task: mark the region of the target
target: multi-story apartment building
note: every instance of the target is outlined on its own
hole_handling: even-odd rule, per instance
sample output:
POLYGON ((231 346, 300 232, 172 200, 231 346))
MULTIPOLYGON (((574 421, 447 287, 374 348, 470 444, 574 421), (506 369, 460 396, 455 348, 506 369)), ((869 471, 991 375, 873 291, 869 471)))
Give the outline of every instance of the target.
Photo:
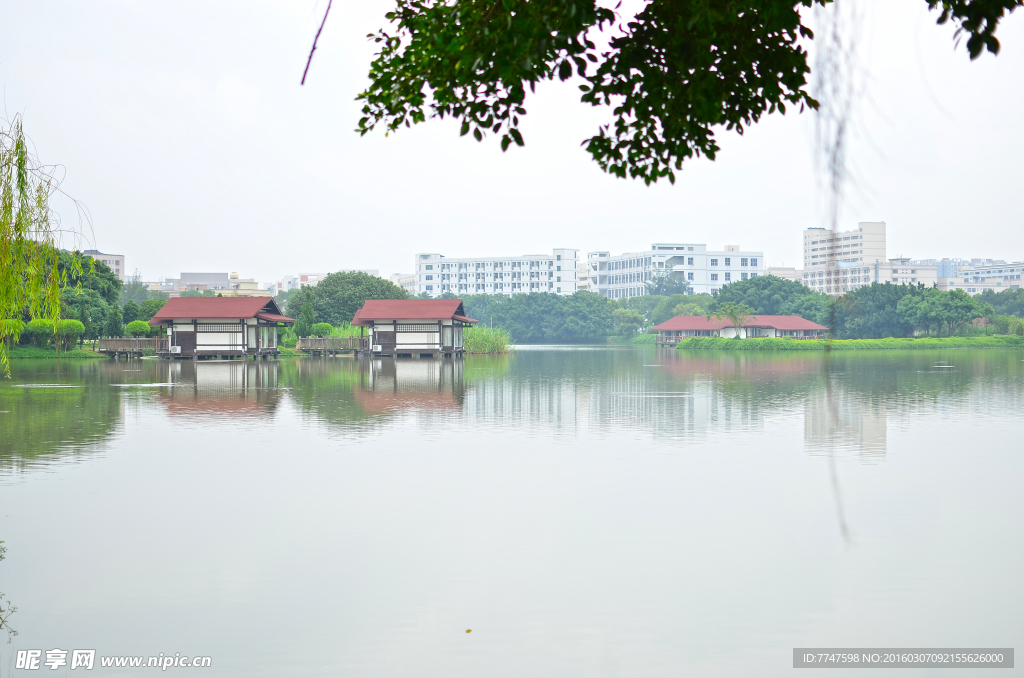
POLYGON ((122 282, 126 281, 125 256, 120 254, 108 254, 102 253, 97 250, 86 250, 82 253, 88 256, 107 265, 122 282))
POLYGON ((803 272, 803 284, 820 292, 838 296, 862 286, 877 282, 882 283, 922 285, 930 287, 937 283, 936 266, 914 265, 909 258, 896 258, 883 262, 875 262, 868 265, 857 264, 852 267, 848 266, 823 268, 803 272))
POLYGON ((448 292, 458 295, 479 294, 501 294, 510 295, 519 293, 544 292, 559 294, 573 294, 576 290, 576 277, 578 262, 578 250, 569 248, 552 249, 552 255, 525 255, 519 256, 448 258, 438 253, 417 254, 415 260, 416 294, 428 293, 432 298, 448 292))
POLYGON ((655 243, 647 250, 612 256, 608 251, 594 251, 587 254, 589 285, 590 290, 614 299, 646 295, 646 284, 656 276, 670 271, 689 283, 689 293, 717 293, 722 286, 731 282, 764 274, 764 253, 757 251, 740 251, 738 246, 726 246, 722 251, 710 251, 705 244, 689 243, 655 243))
POLYGON ((1024 262, 1007 263, 1003 262, 967 267, 960 267, 957 277, 948 277, 941 281, 939 285, 940 289, 962 289, 971 294, 979 294, 987 288, 997 292, 1007 289, 1020 289, 1021 275, 1024 271, 1024 262))
POLYGON ((835 268, 850 267, 854 268, 887 261, 886 248, 886 222, 859 222, 858 228, 834 233, 830 229, 820 228, 808 228, 803 239, 804 272, 828 269, 830 264, 835 268))
POLYGON ((390 281, 410 294, 415 294, 416 282, 416 274, 409 274, 395 273, 390 276, 390 281))

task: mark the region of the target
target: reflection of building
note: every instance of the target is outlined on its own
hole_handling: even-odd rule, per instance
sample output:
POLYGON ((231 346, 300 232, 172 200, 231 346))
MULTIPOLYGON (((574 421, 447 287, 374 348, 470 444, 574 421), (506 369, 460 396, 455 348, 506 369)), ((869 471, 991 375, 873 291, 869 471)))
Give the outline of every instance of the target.
POLYGON ((171 415, 184 415, 246 417, 263 417, 274 411, 281 401, 281 392, 278 388, 279 362, 214 362, 174 361, 162 363, 161 368, 166 370, 165 382, 171 386, 160 390, 156 398, 171 415))
POLYGON ((457 409, 461 407, 465 393, 463 359, 400 360, 385 358, 376 358, 364 361, 365 379, 362 385, 354 390, 355 400, 367 414, 376 414, 394 410, 415 409, 457 409))
POLYGON ((723 285, 764 274, 763 253, 753 251, 741 252, 738 246, 727 245, 721 251, 710 251, 705 244, 654 243, 649 250, 612 256, 608 251, 588 252, 589 289, 609 298, 626 298, 646 295, 646 284, 658 276, 673 273, 689 285, 689 293, 716 293, 723 285))
POLYGON ((107 265, 123 283, 126 279, 126 271, 124 263, 126 256, 119 254, 108 254, 102 253, 97 250, 86 250, 82 253, 88 256, 107 265))
POLYGON ((438 253, 420 254, 416 256, 416 294, 426 293, 433 297, 446 293, 462 295, 473 294, 500 294, 509 295, 521 293, 542 292, 561 294, 573 294, 576 290, 577 250, 569 248, 552 249, 552 255, 530 255, 491 257, 448 258, 438 253))

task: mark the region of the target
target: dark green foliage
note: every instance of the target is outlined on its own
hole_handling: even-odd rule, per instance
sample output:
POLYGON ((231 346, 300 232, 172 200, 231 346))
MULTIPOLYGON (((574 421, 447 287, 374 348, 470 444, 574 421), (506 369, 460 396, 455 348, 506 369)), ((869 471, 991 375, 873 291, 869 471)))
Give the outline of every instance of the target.
POLYGON ((623 298, 616 301, 617 305, 621 308, 636 311, 642 315, 646 325, 650 323, 654 311, 665 297, 654 295, 645 295, 641 296, 623 298))
POLYGON ((645 284, 645 294, 655 296, 668 296, 681 294, 685 294, 689 291, 689 286, 682 273, 673 272, 669 270, 654 271, 652 279, 645 284))
POLYGON ((826 296, 805 286, 800 282, 788 280, 771 275, 765 275, 726 284, 721 288, 716 298, 716 304, 733 303, 749 306, 755 313, 775 315, 787 315, 783 308, 797 297, 817 295, 824 297, 826 296))
POLYGON ((122 308, 122 319, 126 326, 127 325, 139 319, 139 315, 141 310, 139 306, 133 301, 129 300, 122 308))
POLYGON ((153 299, 145 301, 140 304, 139 311, 137 319, 148 321, 162 308, 166 301, 153 299))
POLYGON ((315 315, 310 288, 306 287, 303 291, 302 295, 294 298, 293 304, 301 303, 294 327, 295 332, 298 337, 309 337, 315 322, 315 315))
POLYGON ((619 336, 628 337, 632 336, 642 329, 645 323, 645 317, 637 311, 632 309, 618 308, 613 311, 613 318, 617 326, 616 331, 619 336))
POLYGON ((103 332, 106 337, 121 337, 123 334, 123 325, 120 307, 115 304, 109 306, 105 323, 104 322, 103 332))
POLYGON ((134 320, 125 324, 125 333, 132 337, 146 337, 150 335, 152 329, 146 321, 138 320, 134 320))
POLYGON ((576 343, 602 340, 615 331, 616 325, 613 314, 617 304, 597 294, 583 291, 570 295, 559 295, 551 293, 520 294, 509 297, 502 295, 475 295, 462 298, 468 315, 480 321, 482 326, 500 327, 508 331, 516 343, 576 343))
POLYGON ((987 289, 975 298, 981 303, 988 304, 993 310, 994 314, 1001 315, 1014 315, 1020 317, 1024 317, 1024 289, 1007 289, 997 293, 991 290, 987 289))
MULTIPOLYGON (((814 35, 801 22, 811 6, 828 4, 829 0, 650 0, 626 25, 615 23, 613 12, 589 0, 397 0, 395 10, 385 15, 394 27, 371 36, 380 49, 370 68, 370 86, 358 96, 365 103, 357 129, 362 135, 380 124, 389 132, 432 118, 450 116, 461 122, 460 133, 481 140, 489 133, 500 135, 501 149, 524 144, 520 128, 527 90, 546 80, 581 77, 582 103, 611 108, 611 120, 582 144, 601 168, 615 176, 640 178, 649 184, 663 177, 673 182, 685 159, 702 155, 714 160, 719 149, 715 136, 719 129, 742 131, 768 113, 819 105, 807 94, 807 43, 814 35), (612 26, 609 48, 600 52, 591 37, 612 26)), ((994 53, 1000 48, 994 33, 1000 19, 1020 5, 1024 0, 926 0, 930 8, 939 10, 939 24, 952 20, 966 39, 971 59, 986 49, 994 53)))
POLYGON ((668 297, 663 297, 652 313, 650 321, 654 324, 660 324, 678 315, 705 315, 709 313, 715 299, 706 293, 692 295, 675 294, 668 297))
POLYGON ((120 295, 122 304, 133 302, 140 304, 148 300, 160 300, 165 301, 170 297, 167 293, 159 291, 150 291, 141 280, 140 273, 136 270, 132 276, 129 276, 122 286, 120 295))
POLYGON ((310 336, 317 337, 326 337, 330 336, 334 328, 329 323, 321 322, 312 325, 310 329, 310 336))
MULTIPOLYGON (((405 299, 409 297, 403 289, 386 280, 360 272, 332 273, 319 281, 317 285, 303 289, 311 291, 311 301, 315 315, 315 322, 326 322, 336 326, 351 322, 356 311, 369 299, 405 299)), ((294 296, 289 300, 288 315, 296 319, 302 308, 295 308, 300 297, 294 296)))
POLYGON ((77 251, 72 252, 60 251, 58 265, 59 270, 68 277, 68 286, 72 288, 79 287, 84 290, 91 290, 99 294, 105 303, 110 304, 118 303, 122 286, 122 282, 107 265, 77 251))

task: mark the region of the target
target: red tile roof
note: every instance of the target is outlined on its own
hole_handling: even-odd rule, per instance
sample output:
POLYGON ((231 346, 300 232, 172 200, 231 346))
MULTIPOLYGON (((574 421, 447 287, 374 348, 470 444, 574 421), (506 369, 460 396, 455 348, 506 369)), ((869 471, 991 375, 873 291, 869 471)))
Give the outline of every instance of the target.
POLYGON ((282 322, 294 322, 283 315, 272 297, 178 297, 169 300, 153 317, 149 322, 150 326, 164 324, 174 319, 246 319, 267 316, 266 320, 282 322))
POLYGON ((455 319, 473 323, 478 321, 467 317, 466 318, 461 299, 425 299, 395 300, 384 299, 365 301, 363 306, 356 313, 350 324, 368 326, 372 320, 444 320, 455 319))
MULTIPOLYGON (((812 330, 825 331, 827 328, 798 316, 788 315, 762 315, 758 314, 750 317, 742 326, 747 327, 764 327, 787 331, 796 330, 812 330)), ((711 330, 717 331, 725 327, 732 327, 730 321, 713 317, 709 320, 706 316, 677 316, 654 327, 654 331, 711 330)))

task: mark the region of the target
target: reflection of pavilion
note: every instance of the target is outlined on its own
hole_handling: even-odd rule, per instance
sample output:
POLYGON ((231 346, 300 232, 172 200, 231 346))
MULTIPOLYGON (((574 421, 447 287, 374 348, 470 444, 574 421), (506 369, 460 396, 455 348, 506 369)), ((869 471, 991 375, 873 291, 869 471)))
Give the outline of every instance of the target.
POLYGON ((465 389, 463 370, 464 362, 462 358, 423 359, 409 360, 390 358, 372 358, 361 362, 361 384, 353 390, 356 401, 367 413, 377 413, 391 410, 415 408, 434 409, 459 409, 464 401, 465 389))
POLYGON ((275 362, 201 361, 172 361, 161 365, 161 371, 166 370, 166 383, 172 384, 171 388, 163 389, 158 399, 167 409, 169 413, 178 415, 201 414, 206 415, 215 414, 249 417, 263 416, 273 411, 280 401, 280 392, 277 388, 279 363, 275 362))
POLYGON ((823 390, 815 397, 806 397, 804 408, 804 431, 805 447, 806 451, 823 453, 833 449, 840 451, 854 451, 866 456, 883 456, 887 450, 887 411, 884 403, 871 401, 855 395, 835 384, 830 392, 823 390))

